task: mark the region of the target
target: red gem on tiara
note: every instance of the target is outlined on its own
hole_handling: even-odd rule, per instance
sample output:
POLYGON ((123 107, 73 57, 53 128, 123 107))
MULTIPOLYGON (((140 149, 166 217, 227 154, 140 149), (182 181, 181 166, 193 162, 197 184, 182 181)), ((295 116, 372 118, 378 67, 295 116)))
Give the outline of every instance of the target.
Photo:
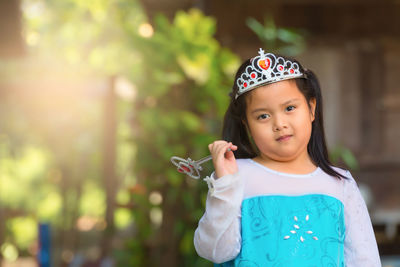
POLYGON ((294 70, 292 69, 290 69, 290 73, 293 74, 294 72, 294 70))
POLYGON ((283 69, 284 69, 282 65, 279 65, 278 68, 279 71, 283 71, 283 69))
POLYGON ((269 68, 271 64, 271 62, 269 58, 265 58, 267 59, 261 60, 259 61, 258 64, 261 68, 265 70, 269 69, 269 68))
POLYGON ((256 77, 255 73, 252 73, 251 75, 251 79, 252 77, 253 79, 256 77))
POLYGON ((245 87, 247 87, 247 83, 246 82, 242 85, 245 87))

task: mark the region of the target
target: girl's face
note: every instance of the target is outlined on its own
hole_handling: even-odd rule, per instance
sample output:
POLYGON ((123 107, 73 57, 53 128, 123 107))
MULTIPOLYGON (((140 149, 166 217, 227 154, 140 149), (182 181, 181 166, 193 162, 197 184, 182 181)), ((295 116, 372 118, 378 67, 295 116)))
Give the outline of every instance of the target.
POLYGON ((247 125, 254 141, 260 152, 260 158, 278 161, 292 161, 304 156, 308 157, 307 146, 311 135, 312 123, 314 119, 315 105, 315 99, 312 99, 308 105, 305 97, 299 90, 294 80, 285 80, 261 87, 250 91, 246 99, 247 107, 246 111, 247 125))

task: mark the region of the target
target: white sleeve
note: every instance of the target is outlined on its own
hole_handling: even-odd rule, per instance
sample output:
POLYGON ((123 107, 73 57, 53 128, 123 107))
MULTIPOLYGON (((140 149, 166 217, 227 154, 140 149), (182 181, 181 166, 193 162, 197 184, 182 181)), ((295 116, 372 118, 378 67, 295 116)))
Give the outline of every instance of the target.
POLYGON ((198 255, 215 263, 220 263, 228 261, 235 258, 239 254, 241 247, 241 234, 240 230, 241 210, 241 205, 243 194, 243 182, 237 174, 223 176, 216 180, 211 177, 213 190, 208 193, 206 204, 206 209, 204 214, 200 220, 194 236, 194 245, 198 255))
POLYGON ((344 252, 345 262, 347 267, 381 267, 380 258, 374 233, 366 205, 355 181, 348 171, 346 175, 350 179, 343 182, 345 183, 344 191, 345 231, 344 252))

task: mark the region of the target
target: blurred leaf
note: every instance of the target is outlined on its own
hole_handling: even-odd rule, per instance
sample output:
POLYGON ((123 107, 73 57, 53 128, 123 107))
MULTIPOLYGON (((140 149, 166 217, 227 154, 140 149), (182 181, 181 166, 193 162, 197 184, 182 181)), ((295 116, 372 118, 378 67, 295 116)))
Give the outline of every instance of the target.
POLYGON ((210 64, 208 55, 200 54, 193 60, 191 60, 184 55, 182 55, 178 56, 177 60, 180 66, 188 77, 192 79, 197 83, 201 85, 205 84, 209 78, 209 74, 210 64))
POLYGON ((195 208, 195 204, 193 198, 193 196, 191 192, 186 191, 182 193, 183 204, 184 204, 186 209, 189 210, 194 210, 195 208))
POLYGON ((83 195, 80 202, 80 212, 83 214, 95 216, 99 216, 100 217, 104 215, 105 211, 105 194, 103 190, 97 185, 90 181, 85 181, 84 184, 83 191, 83 195))
POLYGON ((330 154, 330 159, 331 157, 333 163, 336 164, 340 164, 338 163, 343 162, 349 169, 354 170, 358 170, 359 166, 358 162, 353 153, 347 148, 340 145, 337 146, 331 149, 330 154))
POLYGON ((122 229, 127 227, 132 221, 132 215, 130 211, 126 209, 120 208, 115 210, 114 219, 116 227, 122 229))
POLYGON ((49 192, 38 204, 37 209, 37 215, 41 222, 42 221, 51 221, 60 214, 60 211, 62 207, 62 199, 59 193, 58 193, 54 191, 53 192, 49 192))
POLYGON ((185 112, 181 112, 181 116, 182 122, 186 129, 187 129, 190 131, 198 131, 201 125, 201 122, 199 117, 194 114, 190 112, 187 112, 183 111, 185 112))
POLYGON ((17 246, 23 249, 26 249, 33 244, 33 243, 37 238, 37 224, 36 220, 30 217, 17 217, 12 219, 7 222, 8 227, 11 231, 13 235, 15 243, 17 246))
POLYGON ((1 253, 4 259, 7 261, 13 262, 16 261, 19 255, 17 247, 16 247, 12 244, 8 242, 4 242, 6 243, 1 244, 1 253))
POLYGON ((224 48, 221 51, 220 55, 221 59, 220 58, 221 64, 221 66, 224 73, 226 75, 229 77, 234 77, 235 74, 239 67, 241 63, 238 57, 237 57, 230 51, 224 48))
POLYGON ((294 56, 299 54, 303 52, 306 45, 304 33, 300 30, 296 30, 278 27, 276 25, 272 16, 269 15, 264 18, 264 24, 259 23, 256 19, 252 18, 248 18, 246 21, 247 26, 254 32, 263 44, 263 47, 269 51, 276 53, 281 54, 288 56, 294 56))
POLYGON ((183 237, 180 244, 180 248, 181 252, 187 254, 194 250, 193 240, 194 238, 194 231, 187 231, 183 236, 183 237))
POLYGON ((214 35, 216 27, 215 28, 216 23, 214 18, 204 16, 200 10, 196 9, 190 9, 187 13, 182 11, 177 12, 174 20, 174 24, 178 30, 179 28, 183 34, 183 38, 187 40, 193 41, 212 40, 212 36, 214 35))
POLYGON ((183 174, 179 174, 176 170, 177 169, 169 169, 166 175, 169 183, 173 186, 177 187, 181 185, 183 177, 183 174))

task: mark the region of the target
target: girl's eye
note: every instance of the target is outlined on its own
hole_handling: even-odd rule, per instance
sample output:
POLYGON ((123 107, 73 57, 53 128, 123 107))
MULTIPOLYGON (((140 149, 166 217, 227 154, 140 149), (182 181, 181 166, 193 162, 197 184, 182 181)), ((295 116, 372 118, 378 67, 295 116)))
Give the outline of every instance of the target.
POLYGON ((268 114, 262 114, 258 116, 257 119, 258 120, 263 120, 268 118, 271 116, 268 114))
POLYGON ((293 111, 295 108, 295 106, 288 106, 286 109, 286 111, 293 111))

